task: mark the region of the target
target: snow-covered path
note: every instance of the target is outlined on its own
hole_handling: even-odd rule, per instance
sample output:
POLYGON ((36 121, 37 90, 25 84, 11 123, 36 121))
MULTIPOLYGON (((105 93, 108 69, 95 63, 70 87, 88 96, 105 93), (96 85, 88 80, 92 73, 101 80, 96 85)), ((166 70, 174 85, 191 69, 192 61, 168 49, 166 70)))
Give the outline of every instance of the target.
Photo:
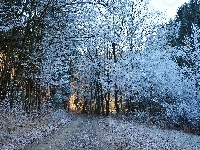
POLYGON ((103 146, 105 145, 105 140, 104 142, 105 137, 103 137, 105 131, 99 127, 98 123, 98 119, 96 118, 92 118, 84 116, 77 116, 76 114, 76 118, 75 120, 72 124, 53 135, 49 138, 37 144, 28 145, 25 149, 30 150, 41 150, 46 149, 44 150, 51 149, 57 150, 66 149, 66 150, 73 149, 107 149, 103 146))
POLYGON ((67 127, 62 129, 62 130, 41 142, 29 145, 24 149, 31 150, 47 150, 51 149, 58 150, 83 150, 87 149, 98 150, 121 150, 125 149, 136 150, 162 150, 166 149, 181 150, 200 150, 200 137, 176 131, 163 130, 155 128, 146 127, 142 125, 134 124, 109 117, 107 118, 93 118, 80 115, 76 117, 75 121, 67 127))
MULTIPOLYGON (((85 129, 89 127, 86 123, 88 119, 78 116, 76 116, 76 118, 74 122, 69 126, 63 129, 55 134, 52 135, 52 136, 37 144, 36 143, 28 146, 24 149, 36 150, 49 149, 71 149, 75 148, 76 149, 76 141, 77 142, 80 144, 78 145, 77 146, 79 146, 79 148, 82 141, 83 143, 82 139, 83 139, 85 135, 83 135, 84 129, 85 127, 85 129)), ((93 122, 89 122, 91 126, 91 124, 93 122)), ((94 133, 94 130, 90 130, 93 131, 94 133)), ((87 142, 89 142, 88 140, 87 142)))

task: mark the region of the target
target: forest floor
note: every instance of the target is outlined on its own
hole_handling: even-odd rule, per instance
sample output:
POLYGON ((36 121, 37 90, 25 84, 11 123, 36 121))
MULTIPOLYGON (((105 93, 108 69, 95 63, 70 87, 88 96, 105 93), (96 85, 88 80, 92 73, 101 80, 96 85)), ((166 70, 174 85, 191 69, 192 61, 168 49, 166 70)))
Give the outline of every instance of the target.
POLYGON ((41 118, 31 119, 26 116, 20 116, 15 113, 0 115, 0 149, 5 150, 19 149, 22 150, 48 150, 52 149, 57 150, 105 150, 124 150, 128 149, 133 150, 166 150, 170 149, 177 150, 200 150, 200 136, 185 133, 180 131, 170 130, 162 130, 155 126, 149 126, 127 121, 125 118, 121 117, 121 119, 114 117, 94 117, 80 114, 68 113, 62 110, 59 110, 45 115, 41 118))
POLYGON ((74 117, 65 111, 60 109, 61 110, 51 111, 46 111, 42 113, 39 117, 33 117, 34 115, 33 114, 29 115, 26 113, 22 111, 12 111, 0 110, 0 150, 7 150, 22 149, 27 145, 41 140, 44 139, 50 135, 57 132, 63 128, 74 122, 73 121, 74 117))
POLYGON ((82 115, 75 115, 74 113, 73 118, 74 116, 73 122, 57 132, 48 137, 29 145, 28 145, 23 149, 28 150, 47 150, 51 149, 58 150, 83 150, 87 149, 96 150, 128 150, 126 149, 135 150, 166 150, 170 149, 177 150, 200 150, 200 136, 193 135, 173 130, 166 130, 158 129, 158 127, 141 125, 134 123, 129 122, 121 119, 117 119, 112 117, 93 117, 82 115))

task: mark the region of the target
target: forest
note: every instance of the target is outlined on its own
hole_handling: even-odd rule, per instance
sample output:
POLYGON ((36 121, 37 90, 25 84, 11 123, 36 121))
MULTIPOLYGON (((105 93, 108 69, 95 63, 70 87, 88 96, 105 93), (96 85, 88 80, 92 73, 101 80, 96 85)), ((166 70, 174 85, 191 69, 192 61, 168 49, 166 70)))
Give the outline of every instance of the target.
MULTIPOLYGON (((191 132, 200 135, 200 0, 190 0, 177 9, 176 17, 167 20, 164 13, 158 11, 149 6, 149 0, 45 0, 41 1, 37 0, 0 0, 0 118, 4 118, 10 114, 16 114, 20 119, 24 116, 33 119, 37 118, 40 120, 44 114, 54 113, 58 110, 72 111, 89 116, 108 116, 112 115, 123 116, 133 121, 146 122, 169 129, 178 129, 191 132)), ((0 121, 2 130, 4 121, 0 121)))

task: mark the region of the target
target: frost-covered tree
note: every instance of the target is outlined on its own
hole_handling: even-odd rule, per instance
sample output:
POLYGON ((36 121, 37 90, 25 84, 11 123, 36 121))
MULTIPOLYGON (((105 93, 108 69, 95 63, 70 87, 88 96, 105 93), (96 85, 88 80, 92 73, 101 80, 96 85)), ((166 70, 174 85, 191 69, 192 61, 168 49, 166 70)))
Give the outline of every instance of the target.
POLYGON ((1 89, 1 98, 2 100, 6 98, 9 99, 9 105, 11 109, 12 109, 16 99, 18 98, 23 89, 25 94, 25 103, 26 110, 30 108, 33 103, 39 103, 37 102, 33 102, 33 96, 35 91, 39 92, 38 88, 39 86, 38 81, 39 70, 40 64, 42 57, 40 44, 42 36, 43 23, 43 19, 46 13, 47 9, 50 4, 48 1, 38 2, 40 1, 31 1, 31 3, 28 1, 11 0, 13 1, 1 1, 0 5, 1 9, 0 16, 1 14, 1 34, 3 38, 1 38, 1 77, 0 81, 1 89))
POLYGON ((176 39, 176 45, 183 45, 185 44, 184 41, 186 35, 189 38, 193 31, 192 26, 192 24, 196 24, 196 26, 200 27, 200 15, 199 17, 200 9, 199 11, 200 4, 199 0, 189 0, 188 3, 184 3, 183 5, 178 8, 177 13, 177 14, 174 21, 176 22, 180 22, 179 35, 176 39))
POLYGON ((77 61, 77 57, 81 57, 81 52, 79 51, 81 43, 93 37, 92 32, 88 30, 91 25, 88 21, 86 14, 89 9, 88 5, 92 5, 92 3, 88 1, 77 1, 75 2, 57 1, 54 3, 53 10, 50 10, 50 14, 44 19, 47 23, 45 33, 46 35, 43 41, 43 44, 45 56, 45 60, 43 61, 42 74, 42 84, 47 90, 47 94, 50 94, 52 98, 56 93, 59 94, 63 102, 64 101, 69 102, 69 97, 72 92, 78 90, 70 84, 74 80, 75 70, 75 66, 77 61))
MULTIPOLYGON (((76 31, 72 32, 67 29, 76 29, 69 26, 73 21, 66 20, 74 17, 66 17, 72 10, 74 3, 69 1, 55 1, 55 2, 47 0, 43 1, 17 1, 1 1, 0 5, 1 9, 0 16, 1 14, 1 34, 3 38, 1 38, 1 75, 0 79, 1 91, 1 100, 7 98, 10 102, 10 107, 11 109, 16 99, 22 100, 24 108, 27 112, 31 109, 40 109, 43 95, 41 87, 44 87, 44 75, 45 71, 43 68, 50 66, 53 68, 54 80, 56 80, 57 84, 62 84, 59 86, 63 88, 63 84, 68 83, 68 72, 73 70, 68 66, 69 63, 73 64, 73 60, 68 60, 68 55, 77 55, 69 51, 76 48, 73 46, 69 48, 68 44, 71 46, 74 42, 69 42, 71 38, 77 38, 70 35, 70 33, 75 33, 76 31), (66 22, 69 22, 66 28, 66 22), (21 99, 19 95, 25 95, 21 97, 21 99), (58 65, 62 65, 59 68, 58 65)), ((63 89, 66 91, 70 88, 67 87, 63 89)), ((45 82, 50 82, 47 79, 45 82)))
POLYGON ((119 100, 118 96, 121 92, 119 89, 121 83, 118 77, 118 69, 121 69, 120 62, 117 60, 121 60, 126 51, 130 51, 130 56, 134 57, 136 51, 143 51, 145 47, 146 43, 146 39, 156 31, 156 23, 158 23, 160 18, 152 12, 152 14, 149 8, 148 10, 147 3, 139 1, 109 1, 104 5, 93 5, 89 4, 91 9, 88 10, 89 14, 84 14, 90 19, 84 20, 84 24, 88 24, 86 30, 95 36, 89 40, 85 40, 80 46, 80 50, 83 54, 84 62, 80 67, 80 71, 78 71, 78 76, 82 79, 87 79, 89 78, 84 76, 87 74, 82 74, 85 64, 89 65, 93 70, 92 76, 90 76, 90 80, 87 81, 88 85, 91 81, 97 83, 96 88, 92 87, 94 90, 95 88, 93 95, 99 95, 95 101, 97 110, 101 102, 98 97, 102 97, 102 92, 104 96, 105 106, 107 114, 109 113, 109 105, 110 101, 114 96, 116 110, 119 111, 119 100), (152 16, 155 22, 149 20, 152 16), (140 9, 141 7, 146 9, 142 10, 140 9), (115 95, 112 97, 113 93, 115 95), (103 92, 100 90, 103 89, 103 92), (88 61, 89 63, 85 63, 88 61))

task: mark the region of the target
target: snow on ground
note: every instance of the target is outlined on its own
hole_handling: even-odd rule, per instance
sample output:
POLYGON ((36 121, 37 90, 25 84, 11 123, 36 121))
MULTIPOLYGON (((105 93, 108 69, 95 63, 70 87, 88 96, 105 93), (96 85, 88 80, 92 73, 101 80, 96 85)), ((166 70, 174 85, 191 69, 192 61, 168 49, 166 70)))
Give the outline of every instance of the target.
POLYGON ((144 125, 140 125, 135 123, 130 123, 130 122, 117 119, 110 117, 100 118, 96 117, 92 117, 81 115, 76 115, 73 123, 43 141, 40 141, 27 146, 25 149, 30 150, 47 150, 51 149, 58 150, 83 150, 87 149, 96 150, 124 150, 128 149, 133 150, 200 150, 200 136, 192 135, 177 131, 167 130, 161 130, 154 126, 148 127, 144 125))
POLYGON ((13 114, 0 114, 0 149, 7 150, 17 149, 34 150, 47 150, 51 149, 58 150, 83 150, 87 149, 96 150, 124 150, 128 149, 133 150, 171 150, 169 149, 178 150, 200 150, 200 136, 184 133, 180 131, 170 130, 162 130, 157 127, 153 126, 147 126, 136 123, 126 121, 122 119, 110 117, 94 117, 82 115, 70 114, 65 113, 63 110, 59 110, 45 115, 39 119, 37 118, 34 120, 24 115, 19 116, 17 113, 13 114))
POLYGON ((21 149, 26 145, 37 141, 43 139, 43 138, 48 136, 49 134, 53 132, 57 132, 59 130, 64 126, 65 126, 69 125, 72 121, 73 120, 72 116, 66 113, 62 110, 60 110, 50 113, 50 112, 43 115, 41 116, 43 117, 33 119, 24 114, 20 112, 16 112, 12 113, 10 112, 4 113, 6 112, 1 111, 0 116, 0 149, 7 150, 17 149, 21 149))
POLYGON ((163 130, 159 129, 156 127, 148 127, 143 125, 135 124, 129 122, 125 122, 109 118, 105 120, 100 122, 98 125, 103 126, 104 122, 109 122, 109 127, 114 130, 111 130, 109 134, 108 132, 105 136, 108 143, 110 143, 111 147, 115 147, 115 144, 122 149, 136 149, 153 150, 157 149, 161 150, 165 149, 182 150, 199 150, 200 148, 200 138, 199 136, 187 134, 179 131, 163 130))

